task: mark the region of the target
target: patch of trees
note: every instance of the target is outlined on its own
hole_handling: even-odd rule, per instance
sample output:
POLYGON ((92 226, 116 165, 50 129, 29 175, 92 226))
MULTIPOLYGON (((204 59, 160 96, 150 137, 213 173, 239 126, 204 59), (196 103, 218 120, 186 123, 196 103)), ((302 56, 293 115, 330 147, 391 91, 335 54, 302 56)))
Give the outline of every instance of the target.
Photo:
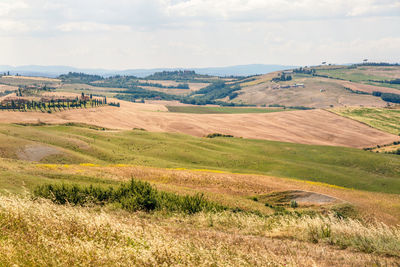
POLYGON ((275 82, 284 81, 288 81, 292 80, 292 76, 290 75, 288 75, 284 73, 283 73, 277 77, 274 77, 271 81, 275 82))
POLYGON ((119 93, 115 96, 117 99, 130 101, 132 102, 136 102, 137 100, 146 99, 168 100, 180 100, 179 96, 169 94, 162 92, 148 90, 141 88, 137 87, 133 87, 123 91, 116 91, 119 93))
POLYGON ((399 94, 387 93, 382 93, 381 96, 382 100, 389 102, 396 103, 400 103, 400 96, 399 94))
POLYGON ((277 107, 286 109, 290 109, 305 110, 309 110, 316 109, 312 107, 298 106, 287 106, 279 104, 271 104, 267 106, 272 107, 277 107))
POLYGON ((117 75, 115 76, 109 77, 104 79, 99 83, 90 83, 90 85, 100 87, 104 87, 125 88, 130 88, 140 86, 145 86, 161 88, 168 89, 190 89, 188 84, 186 83, 179 83, 178 85, 174 86, 173 85, 167 86, 163 85, 159 83, 152 83, 145 80, 141 80, 134 76, 123 76, 117 75))
POLYGON ((352 93, 357 94, 370 95, 370 93, 362 91, 356 90, 354 90, 348 87, 344 87, 344 89, 352 93))
POLYGON ((399 64, 398 63, 394 63, 378 62, 366 62, 364 63, 354 64, 351 66, 399 66, 399 64))
POLYGON ((190 89, 189 86, 189 84, 185 83, 179 83, 178 85, 174 86, 172 85, 166 86, 159 83, 155 83, 143 82, 138 81, 137 80, 136 85, 141 86, 146 86, 162 88, 167 89, 190 89))
MULTIPOLYGON (((189 85, 186 83, 181 83, 176 86, 164 86, 160 84, 145 82, 137 79, 135 76, 122 76, 119 75, 103 79, 98 83, 87 82, 93 86, 121 88, 127 89, 123 91, 111 91, 117 93, 116 98, 121 100, 125 100, 133 102, 141 101, 142 103, 145 99, 168 100, 177 100, 183 103, 198 105, 215 104, 225 106, 252 106, 250 105, 230 103, 218 100, 227 97, 231 100, 237 97, 238 95, 237 91, 241 90, 240 86, 236 84, 227 84, 223 81, 219 80, 215 81, 208 86, 187 96, 180 96, 146 89, 138 86, 153 86, 163 88, 170 88, 189 89, 189 85)), ((172 72, 161 72, 160 77, 155 74, 151 77, 159 79, 166 79, 166 77, 173 77, 182 76, 187 77, 193 75, 198 75, 191 71, 176 71, 172 72)), ((79 73, 77 74, 71 73, 68 75, 80 77, 79 73)), ((87 77, 84 74, 82 77, 87 77)))
POLYGON ((400 84, 400 79, 396 79, 392 80, 370 80, 368 81, 380 83, 397 84, 400 84))
POLYGON ((53 109, 53 111, 57 111, 74 108, 81 108, 96 107, 104 105, 104 100, 98 99, 81 99, 75 98, 77 99, 53 99, 47 100, 43 99, 39 101, 30 100, 22 99, 11 99, 3 100, 0 104, 0 109, 3 110, 30 111, 39 111, 51 113, 53 109))
POLYGON ((307 74, 311 75, 315 73, 315 69, 309 68, 305 68, 301 67, 297 69, 292 70, 294 71, 292 72, 297 73, 307 74))
POLYGON ((400 94, 388 93, 383 93, 378 91, 374 91, 372 94, 372 95, 377 97, 381 97, 381 99, 387 102, 398 103, 400 103, 400 94))
POLYGON ((228 103, 221 101, 216 100, 228 97, 233 100, 239 94, 236 92, 242 89, 239 85, 229 85, 222 81, 216 81, 208 86, 197 91, 192 94, 192 97, 189 96, 182 99, 181 102, 191 104, 197 105, 216 104, 220 105, 231 106, 236 105, 233 103, 228 103))
POLYGON ((107 104, 107 99, 105 97, 101 99, 97 98, 93 98, 92 95, 89 96, 82 93, 81 97, 71 98, 67 98, 63 97, 59 98, 43 97, 39 100, 30 100, 22 98, 7 98, 0 102, 0 110, 5 110, 28 111, 39 111, 51 113, 53 109, 53 111, 59 111, 67 109, 76 108, 98 107, 107 104))
POLYGON ((312 76, 319 77, 328 78, 330 79, 343 80, 343 81, 347 79, 345 79, 337 77, 330 76, 328 75, 313 73, 312 76))
POLYGON ((198 78, 206 78, 211 76, 206 75, 202 75, 198 74, 194 71, 190 70, 178 70, 176 71, 167 71, 157 72, 153 74, 146 77, 145 79, 150 80, 192 80, 198 78))
POLYGON ((379 97, 383 94, 381 92, 377 91, 373 91, 372 95, 378 97, 379 97))
POLYGON ((82 73, 74 72, 70 72, 67 74, 63 74, 58 77, 60 79, 64 82, 75 83, 89 83, 95 81, 101 80, 105 79, 102 76, 98 75, 93 75, 82 73))
POLYGON ((230 101, 231 100, 235 98, 239 95, 237 92, 232 92, 232 93, 228 95, 230 101))

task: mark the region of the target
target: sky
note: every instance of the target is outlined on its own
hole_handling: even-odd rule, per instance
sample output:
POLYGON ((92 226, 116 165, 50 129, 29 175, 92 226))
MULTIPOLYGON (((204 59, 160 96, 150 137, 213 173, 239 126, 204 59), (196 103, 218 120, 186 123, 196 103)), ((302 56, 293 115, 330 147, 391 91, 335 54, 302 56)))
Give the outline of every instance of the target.
POLYGON ((111 0, 0 0, 0 65, 64 65, 85 68, 127 69, 131 68, 206 67, 252 64, 315 65, 325 61, 329 63, 352 63, 361 62, 364 58, 378 62, 400 62, 400 0, 111 0))

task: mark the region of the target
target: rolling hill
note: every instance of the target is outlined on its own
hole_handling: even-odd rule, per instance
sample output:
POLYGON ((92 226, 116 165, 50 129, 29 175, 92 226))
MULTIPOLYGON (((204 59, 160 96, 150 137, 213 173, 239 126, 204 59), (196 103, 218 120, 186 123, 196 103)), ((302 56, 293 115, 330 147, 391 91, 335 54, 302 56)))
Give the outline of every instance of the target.
POLYGON ((396 65, 386 66, 362 66, 354 65, 357 67, 351 66, 324 66, 312 67, 296 72, 291 72, 286 75, 292 78, 288 81, 271 80, 279 77, 284 72, 275 72, 259 76, 253 81, 245 82, 241 84, 242 88, 239 92, 239 96, 232 101, 260 105, 271 105, 302 106, 320 108, 324 108, 346 106, 369 106, 382 107, 386 105, 385 101, 378 97, 372 96, 373 91, 400 94, 399 88, 396 84, 392 84, 384 81, 393 80, 400 77, 400 66, 396 65), (303 86, 294 86, 299 83, 303 86), (313 73, 309 73, 312 69, 313 73))

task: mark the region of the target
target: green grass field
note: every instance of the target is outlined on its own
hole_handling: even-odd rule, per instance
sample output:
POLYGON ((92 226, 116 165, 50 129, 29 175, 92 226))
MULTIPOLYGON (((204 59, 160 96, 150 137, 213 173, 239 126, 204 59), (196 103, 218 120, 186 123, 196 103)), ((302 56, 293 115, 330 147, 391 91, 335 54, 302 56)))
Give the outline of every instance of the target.
POLYGON ((354 69, 350 69, 345 68, 341 69, 323 70, 317 70, 317 74, 327 75, 332 77, 339 78, 356 82, 362 82, 370 80, 379 80, 381 81, 389 79, 387 77, 379 76, 373 76, 362 72, 362 70, 354 69))
POLYGON ((199 106, 167 106, 169 112, 182 113, 208 114, 226 114, 261 113, 267 113, 293 110, 295 109, 272 108, 257 108, 229 107, 221 107, 199 106))
POLYGON ((280 177, 285 177, 320 182, 350 188, 391 193, 400 193, 400 157, 395 155, 377 154, 350 148, 306 145, 280 142, 234 138, 199 138, 181 134, 159 133, 151 133, 143 131, 130 131, 116 132, 104 131, 84 126, 68 126, 62 125, 44 126, 0 125, 0 155, 11 159, 0 159, 0 188, 12 190, 20 187, 22 182, 27 186, 51 180, 79 181, 84 183, 95 182, 98 178, 79 173, 72 175, 56 175, 50 171, 34 168, 35 164, 16 160, 19 152, 29 145, 36 144, 49 145, 60 149, 64 153, 57 155, 47 156, 40 161, 44 163, 75 164, 83 163, 90 163, 102 165, 115 164, 128 164, 169 168, 208 169, 241 173, 263 174, 280 177))
POLYGON ((383 76, 380 72, 376 72, 376 74, 366 72, 366 69, 360 67, 354 69, 345 67, 338 69, 325 69, 321 70, 317 69, 317 74, 330 76, 330 77, 342 79, 354 82, 368 84, 383 87, 388 87, 398 89, 400 89, 400 85, 398 84, 383 83, 377 82, 373 82, 370 80, 381 81, 390 80, 394 79, 393 77, 383 76))
POLYGON ((365 123, 373 127, 396 135, 400 135, 400 109, 375 108, 339 108, 330 110, 337 114, 343 116, 365 123))

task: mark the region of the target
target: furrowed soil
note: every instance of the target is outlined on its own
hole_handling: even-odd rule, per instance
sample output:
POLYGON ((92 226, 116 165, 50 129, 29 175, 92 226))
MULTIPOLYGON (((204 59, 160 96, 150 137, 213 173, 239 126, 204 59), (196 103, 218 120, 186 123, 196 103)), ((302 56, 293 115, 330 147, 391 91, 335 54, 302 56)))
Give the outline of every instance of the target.
POLYGON ((62 123, 75 122, 91 124, 102 127, 117 129, 125 129, 142 128, 148 131, 157 132, 172 132, 183 133, 195 136, 204 136, 211 133, 217 133, 228 134, 239 137, 290 142, 296 143, 341 146, 361 148, 375 146, 379 144, 386 144, 399 140, 398 136, 371 128, 366 125, 350 119, 342 117, 324 110, 314 110, 279 112, 264 114, 196 114, 170 113, 164 105, 131 103, 120 100, 121 108, 111 107, 106 107, 87 109, 78 109, 52 113, 0 111, 0 123, 37 123, 38 121, 46 123, 62 123))

